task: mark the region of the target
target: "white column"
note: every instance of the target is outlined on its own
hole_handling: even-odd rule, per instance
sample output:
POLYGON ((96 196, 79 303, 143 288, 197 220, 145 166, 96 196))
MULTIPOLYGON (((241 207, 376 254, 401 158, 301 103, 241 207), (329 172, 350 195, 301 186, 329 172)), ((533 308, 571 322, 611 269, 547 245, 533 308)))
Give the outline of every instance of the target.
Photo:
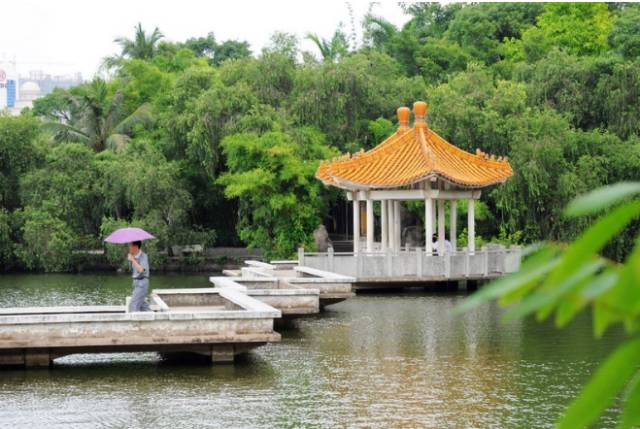
POLYGON ((367 252, 374 252, 374 219, 373 204, 373 200, 368 195, 366 202, 366 217, 367 215, 366 223, 367 227, 366 234, 367 252))
POLYGON ((473 198, 468 200, 468 249, 469 253, 474 253, 475 251, 475 202, 473 198))
POLYGON ((395 236, 396 244, 395 248, 398 250, 401 250, 401 229, 400 206, 400 201, 395 199, 394 204, 394 210, 395 232, 395 236))
POLYGON ((431 198, 427 198, 425 201, 425 250, 427 254, 431 254, 433 250, 432 242, 433 228, 433 203, 431 198))
POLYGON ((437 206, 436 199, 432 199, 432 209, 433 217, 432 230, 435 231, 437 230, 437 206))
POLYGON ((395 251, 395 222, 394 218, 395 212, 394 207, 393 200, 387 200, 387 207, 388 221, 387 225, 388 229, 388 248, 395 251))
POLYGON ((445 248, 445 201, 439 198, 438 203, 438 252, 440 255, 444 254, 445 248))
POLYGON ((380 200, 381 224, 381 249, 383 252, 387 250, 388 244, 388 227, 387 204, 387 200, 380 200))
POLYGON ((449 224, 450 234, 450 240, 452 247, 452 249, 455 253, 456 249, 457 227, 457 200, 450 200, 450 220, 449 224))
POLYGON ((352 197, 353 203, 353 252, 357 254, 359 250, 360 232, 360 212, 359 208, 358 191, 352 192, 353 198, 352 197))

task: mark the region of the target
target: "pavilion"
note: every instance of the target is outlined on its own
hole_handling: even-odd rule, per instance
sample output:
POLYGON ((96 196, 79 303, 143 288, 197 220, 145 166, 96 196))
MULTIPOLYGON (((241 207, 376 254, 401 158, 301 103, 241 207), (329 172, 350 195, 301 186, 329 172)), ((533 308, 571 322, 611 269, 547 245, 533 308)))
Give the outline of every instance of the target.
MULTIPOLYGON (((425 262, 423 256, 443 257, 447 254, 466 254, 467 274, 470 255, 476 254, 475 241, 475 200, 479 199, 483 188, 502 183, 514 174, 507 158, 491 156, 477 149, 475 154, 469 153, 447 142, 429 127, 425 119, 427 112, 427 104, 419 100, 413 105, 414 121, 410 126, 410 110, 406 107, 400 107, 397 112, 399 126, 396 132, 373 149, 321 162, 315 176, 326 185, 338 187, 346 191, 348 199, 353 202, 353 256, 364 255, 386 254, 398 256, 410 250, 401 246, 401 226, 400 205, 402 201, 424 201, 424 251, 419 248, 410 251, 420 253, 416 269, 420 275, 430 274, 424 272, 425 262), (457 229, 457 204, 459 200, 467 200, 467 248, 460 251, 456 247, 457 229), (366 239, 361 243, 360 232, 361 202, 366 205, 366 239), (374 204, 379 204, 380 242, 375 242, 374 204), (446 230, 445 207, 448 203, 449 209, 449 239, 451 246, 446 246, 446 230), (437 232, 437 250, 434 255, 432 249, 432 235, 437 232)), ((334 268, 323 264, 316 264, 318 268, 334 268)), ((393 270, 391 266, 388 271, 389 276, 393 270)), ((451 256, 446 259, 451 264, 451 256)))

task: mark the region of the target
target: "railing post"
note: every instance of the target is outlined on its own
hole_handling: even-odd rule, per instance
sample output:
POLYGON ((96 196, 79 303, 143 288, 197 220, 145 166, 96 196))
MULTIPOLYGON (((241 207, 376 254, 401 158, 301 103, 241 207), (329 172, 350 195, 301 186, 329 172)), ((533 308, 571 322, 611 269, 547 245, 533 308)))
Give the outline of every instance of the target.
POLYGON ((489 256, 488 249, 485 247, 484 246, 482 250, 484 253, 483 263, 484 267, 483 265, 484 278, 488 276, 488 270, 489 260, 488 262, 489 256))
POLYGON ((416 249, 417 277, 420 278, 423 276, 423 261, 422 252, 420 247, 417 247, 416 249))
POLYGON ((298 250, 298 265, 300 266, 304 266, 305 261, 304 260, 304 247, 299 247, 298 250))
POLYGON ((468 249, 465 252, 465 277, 468 278, 470 274, 470 253, 468 249))
POLYGON ((391 277, 393 273, 392 266, 392 250, 388 248, 385 254, 387 273, 387 277, 391 277))
POLYGON ((445 276, 448 280, 451 276, 451 252, 445 252, 444 255, 445 276))
POLYGON ((362 255, 359 251, 356 255, 356 278, 360 278, 362 273, 362 255))
POLYGON ((334 251, 333 247, 330 246, 328 249, 327 253, 328 261, 328 270, 332 272, 334 271, 334 251))

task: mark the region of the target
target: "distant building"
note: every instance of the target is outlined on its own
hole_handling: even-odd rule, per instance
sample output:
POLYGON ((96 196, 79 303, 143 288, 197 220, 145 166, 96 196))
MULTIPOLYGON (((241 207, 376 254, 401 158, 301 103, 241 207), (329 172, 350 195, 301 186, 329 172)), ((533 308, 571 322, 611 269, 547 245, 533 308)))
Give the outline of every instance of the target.
POLYGON ((0 62, 0 111, 8 109, 9 110, 13 109, 18 98, 18 76, 16 71, 15 62, 0 62))
POLYGON ((25 108, 31 108, 33 104, 33 101, 39 98, 43 95, 40 87, 37 82, 28 81, 21 84, 19 90, 20 96, 13 108, 11 113, 18 114, 25 108))
POLYGON ((33 101, 52 92, 55 88, 69 88, 81 84, 83 81, 80 73, 76 73, 72 75, 54 75, 48 74, 41 70, 34 70, 29 72, 28 75, 18 75, 15 60, 7 60, 3 57, 0 61, 0 112, 7 111, 11 114, 18 115, 23 109, 32 107, 33 101))

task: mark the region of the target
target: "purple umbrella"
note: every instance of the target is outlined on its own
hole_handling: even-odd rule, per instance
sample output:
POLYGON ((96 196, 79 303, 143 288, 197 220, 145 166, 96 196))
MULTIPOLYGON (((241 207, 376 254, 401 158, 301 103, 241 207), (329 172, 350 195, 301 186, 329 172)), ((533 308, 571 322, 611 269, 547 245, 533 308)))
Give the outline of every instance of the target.
POLYGON ((140 228, 130 227, 118 229, 109 235, 104 241, 110 243, 119 244, 123 244, 151 239, 154 239, 155 237, 144 230, 140 228))

